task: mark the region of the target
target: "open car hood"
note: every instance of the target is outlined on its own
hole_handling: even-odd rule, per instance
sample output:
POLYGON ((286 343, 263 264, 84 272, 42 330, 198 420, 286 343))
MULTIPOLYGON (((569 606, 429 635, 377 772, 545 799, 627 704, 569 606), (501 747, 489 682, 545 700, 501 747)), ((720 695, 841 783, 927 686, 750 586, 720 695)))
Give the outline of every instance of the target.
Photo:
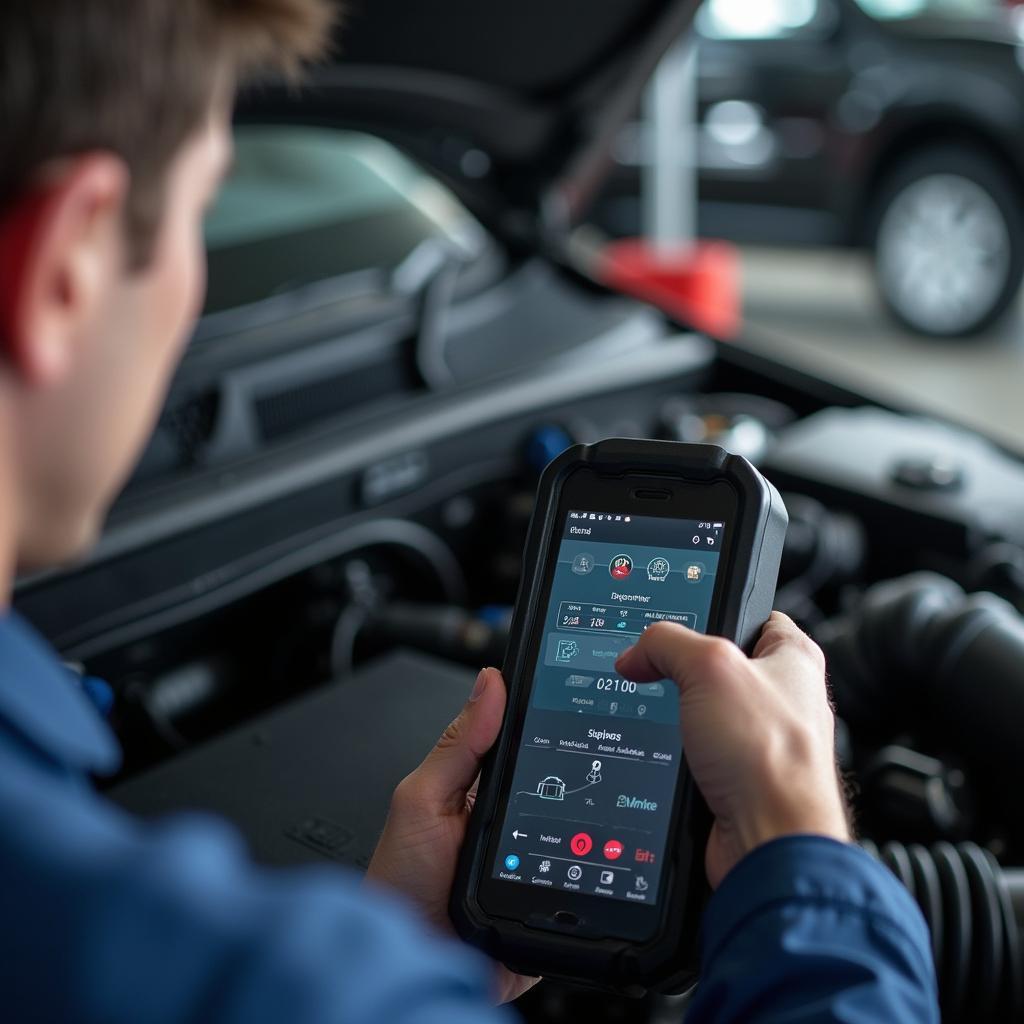
POLYGON ((443 179, 481 220, 505 237, 536 241, 538 233, 558 231, 576 222, 603 179, 617 130, 634 110, 660 57, 689 27, 700 0, 486 0, 441 0, 349 0, 332 63, 315 69, 302 90, 267 85, 241 98, 238 119, 302 121, 364 130, 392 141, 443 179))

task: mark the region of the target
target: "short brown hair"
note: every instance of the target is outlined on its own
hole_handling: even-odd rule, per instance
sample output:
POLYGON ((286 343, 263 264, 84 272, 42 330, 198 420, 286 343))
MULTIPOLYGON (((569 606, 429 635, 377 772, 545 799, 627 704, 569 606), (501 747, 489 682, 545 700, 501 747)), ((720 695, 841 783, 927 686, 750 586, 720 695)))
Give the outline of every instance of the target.
POLYGON ((162 214, 166 171, 173 156, 208 114, 220 75, 248 76, 258 72, 291 73, 323 51, 336 8, 329 0, 0 0, 0 214, 19 201, 45 162, 96 149, 113 151, 124 159, 132 175, 125 220, 131 265, 145 264, 162 214))

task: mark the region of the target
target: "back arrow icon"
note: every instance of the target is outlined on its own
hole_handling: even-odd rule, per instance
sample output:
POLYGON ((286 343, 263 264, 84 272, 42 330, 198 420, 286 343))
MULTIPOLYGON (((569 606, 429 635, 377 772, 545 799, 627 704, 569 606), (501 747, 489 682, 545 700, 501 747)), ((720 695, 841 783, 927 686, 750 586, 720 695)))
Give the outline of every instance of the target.
POLYGON ((514 839, 524 838, 528 838, 528 835, 519 831, 517 828, 512 834, 514 839))

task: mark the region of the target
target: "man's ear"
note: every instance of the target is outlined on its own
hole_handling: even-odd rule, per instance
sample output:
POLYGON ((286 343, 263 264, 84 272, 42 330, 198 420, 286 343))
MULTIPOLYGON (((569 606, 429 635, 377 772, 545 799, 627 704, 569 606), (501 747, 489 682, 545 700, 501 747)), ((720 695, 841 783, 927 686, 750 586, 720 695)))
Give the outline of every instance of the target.
POLYGON ((7 213, 0 225, 0 354, 14 371, 32 384, 44 385, 60 378, 72 364, 76 345, 116 280, 126 272, 122 222, 130 175, 124 161, 110 153, 96 152, 65 159, 7 213))

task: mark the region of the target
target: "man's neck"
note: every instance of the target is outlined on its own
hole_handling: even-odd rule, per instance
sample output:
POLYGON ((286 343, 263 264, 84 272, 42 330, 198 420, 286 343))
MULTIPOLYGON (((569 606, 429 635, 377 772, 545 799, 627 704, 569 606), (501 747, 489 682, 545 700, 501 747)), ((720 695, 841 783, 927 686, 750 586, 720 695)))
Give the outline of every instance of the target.
POLYGON ((10 604, 17 564, 16 486, 13 459, 11 431, 0 407, 0 616, 6 612, 10 604))
POLYGON ((11 601, 16 570, 16 563, 13 551, 13 543, 9 542, 10 534, 4 530, 5 523, 4 511, 0 511, 0 616, 5 615, 9 609, 11 601))

